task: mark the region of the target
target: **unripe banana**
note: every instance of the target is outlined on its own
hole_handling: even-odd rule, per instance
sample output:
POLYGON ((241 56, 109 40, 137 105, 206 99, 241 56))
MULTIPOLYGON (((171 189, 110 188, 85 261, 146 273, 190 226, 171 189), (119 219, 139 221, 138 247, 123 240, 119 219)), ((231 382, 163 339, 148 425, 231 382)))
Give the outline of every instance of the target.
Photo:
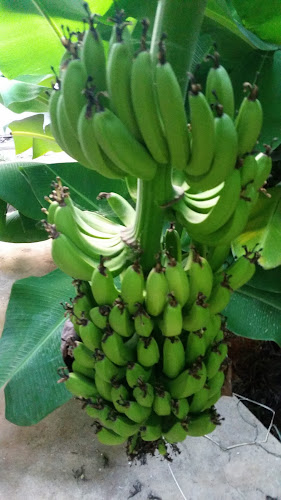
POLYGON ((188 425, 187 420, 182 420, 184 421, 179 421, 173 424, 172 426, 167 432, 163 433, 165 440, 169 443, 173 444, 184 441, 187 435, 188 425))
POLYGON ((106 155, 99 146, 97 139, 94 133, 93 122, 93 117, 95 110, 95 106, 91 106, 90 104, 85 104, 81 111, 77 125, 77 132, 82 151, 88 162, 87 166, 90 167, 105 177, 114 179, 115 178, 124 178, 124 171, 117 167, 106 155))
POLYGON ((224 112, 228 114, 232 120, 234 116, 234 94, 232 84, 229 76, 226 70, 220 63, 220 57, 217 51, 213 54, 215 55, 207 56, 212 59, 214 63, 214 67, 210 68, 207 76, 206 85, 206 97, 209 103, 215 105, 218 101, 224 108, 224 112))
POLYGON ((221 318, 219 314, 215 315, 211 314, 210 317, 209 321, 206 325, 205 329, 204 330, 204 337, 205 343, 207 348, 212 344, 219 331, 221 327, 221 322, 222 324, 221 318))
POLYGON ((113 330, 123 337, 131 337, 134 332, 134 324, 131 319, 130 315, 124 301, 118 297, 115 301, 113 306, 109 314, 108 320, 110 325, 113 330))
POLYGON ((81 342, 76 342, 76 346, 73 351, 73 355, 75 360, 80 364, 88 368, 95 368, 95 360, 93 354, 93 352, 89 349, 81 342))
POLYGON ((168 163, 169 158, 168 147, 164 135, 161 120, 159 113, 156 95, 151 54, 145 50, 141 50, 133 62, 131 80, 131 93, 134 111, 140 131, 147 148, 154 159, 157 163, 164 164, 168 163))
POLYGON ((136 313, 138 308, 138 304, 142 304, 144 300, 144 294, 145 284, 143 272, 141 266, 137 260, 136 262, 127 268, 124 273, 122 278, 121 285, 121 295, 127 306, 129 312, 132 314, 136 313))
POLYGON ((190 290, 189 289, 189 283, 186 272, 185 272, 181 263, 176 261, 173 257, 168 257, 168 261, 165 274, 168 282, 169 291, 174 295, 176 299, 182 307, 185 305, 188 299, 190 290))
POLYGON ((88 378, 93 380, 94 382, 95 378, 95 372, 94 368, 88 368, 78 362, 79 361, 74 360, 71 367, 72 371, 79 374, 83 375, 88 378))
POLYGON ((194 247, 192 247, 184 269, 186 272, 188 277, 190 290, 187 305, 193 304, 196 300, 200 291, 208 300, 211 293, 213 282, 213 273, 211 267, 209 263, 204 257, 200 256, 194 247))
POLYGON ((226 276, 228 276, 228 282, 230 287, 234 290, 236 290, 241 287, 249 281, 253 276, 255 272, 256 268, 255 264, 258 260, 259 254, 258 252, 252 252, 248 251, 246 247, 244 247, 245 251, 245 255, 243 255, 236 260, 233 264, 226 269, 226 276))
POLYGON ((211 398, 219 392, 221 392, 221 389, 224 384, 225 379, 225 375, 223 371, 219 370, 213 377, 208 379, 209 390, 209 398, 211 398))
MULTIPOLYGON (((62 149, 66 151, 67 147, 64 142, 61 135, 58 124, 57 111, 58 105, 58 101, 60 97, 61 93, 61 90, 55 90, 55 88, 51 94, 49 101, 49 110, 51 122, 51 132, 57 143, 61 148, 62 149)), ((49 220, 48 221, 49 223, 53 223, 53 221, 49 220)))
POLYGON ((222 312, 230 301, 233 291, 230 285, 226 275, 225 274, 222 281, 215 285, 213 289, 210 297, 208 301, 209 305, 209 309, 211 314, 216 314, 222 312))
POLYGON ((106 69, 106 73, 107 87, 113 111, 122 122, 128 130, 136 139, 140 140, 141 138, 140 132, 137 123, 133 107, 131 95, 131 88, 132 53, 128 44, 120 40, 113 44, 110 51, 106 69))
POLYGON ((92 275, 91 282, 91 287, 94 299, 98 305, 111 305, 115 301, 118 296, 118 291, 114 283, 113 277, 110 271, 106 268, 102 262, 101 262, 94 271, 92 275))
POLYGON ((113 381, 121 380, 124 376, 126 371, 123 367, 116 366, 113 362, 108 359, 102 351, 95 349, 95 366, 96 374, 106 382, 110 383, 113 381))
POLYGON ((143 382, 141 379, 138 379, 138 386, 134 388, 133 393, 133 395, 136 400, 141 406, 148 407, 148 408, 152 407, 154 399, 154 389, 152 385, 148 383, 143 382))
POLYGON ((47 212, 43 211, 47 214, 47 222, 50 224, 54 224, 54 218, 56 210, 59 206, 60 206, 58 201, 51 200, 50 198, 46 197, 45 196, 45 200, 48 201, 49 201, 50 204, 48 208, 47 212))
POLYGON ((223 244, 225 245, 220 245, 209 248, 207 256, 207 259, 211 267, 213 272, 215 272, 219 271, 225 262, 229 254, 230 250, 230 245, 228 244, 223 244))
POLYGON ((123 122, 108 109, 95 113, 93 121, 94 127, 94 132, 101 147, 108 157, 122 170, 127 174, 137 177, 144 180, 152 180, 156 174, 157 164, 142 145, 130 134, 123 122))
POLYGON ((79 328, 79 335, 85 346, 92 351, 95 351, 96 348, 100 349, 101 348, 101 344, 102 334, 101 330, 96 327, 96 325, 90 321, 86 319, 87 320, 81 320, 81 324, 79 328))
POLYGON ((161 388, 156 388, 155 391, 155 395, 153 403, 153 409, 155 413, 159 416, 167 416, 171 414, 172 408, 171 396, 169 392, 161 388))
POLYGON ((93 397, 99 395, 94 381, 85 376, 80 373, 71 372, 65 382, 65 386, 67 390, 68 390, 74 395, 78 397, 87 398, 93 397))
POLYGON ((111 428, 111 421, 109 420, 111 413, 112 409, 106 404, 102 398, 97 398, 94 400, 92 400, 92 402, 86 406, 86 412, 91 418, 98 419, 101 424, 106 427, 111 428))
POLYGON ((162 435, 161 420, 157 415, 153 414, 148 417, 148 418, 145 423, 145 425, 141 426, 140 430, 141 432, 141 436, 142 440, 147 441, 155 441, 159 439, 162 435))
POLYGON ((247 81, 244 85, 245 90, 251 89, 249 95, 243 99, 237 116, 235 122, 235 124, 238 136, 238 155, 243 155, 246 153, 251 153, 256 143, 262 128, 263 114, 261 104, 257 98, 258 92, 258 88, 256 85, 252 86, 247 81))
POLYGON ((227 345, 223 339, 223 333, 221 330, 216 337, 215 342, 212 347, 206 359, 206 368, 208 379, 210 379, 215 376, 227 355, 227 345))
POLYGON ((118 403, 122 406, 123 404, 125 415, 134 422, 138 423, 142 424, 141 423, 145 422, 151 413, 151 408, 146 407, 142 406, 135 401, 128 401, 119 400, 118 403))
POLYGON ((193 304, 186 314, 183 312, 183 329, 189 331, 197 331, 201 329, 208 323, 210 316, 210 310, 209 305, 205 301, 205 296, 199 292, 197 299, 193 304))
POLYGON ((66 115, 77 138, 77 125, 80 113, 86 102, 86 97, 84 91, 85 90, 88 78, 82 61, 78 59, 74 59, 69 62, 63 76, 62 85, 62 91, 65 107, 66 115))
POLYGON ((138 383, 138 379, 141 378, 144 382, 148 382, 150 378, 151 374, 151 369, 146 369, 142 366, 139 364, 135 362, 131 363, 128 363, 126 373, 126 379, 129 386, 129 387, 134 388, 138 383))
POLYGON ((181 305, 177 301, 173 294, 170 292, 168 302, 164 308, 163 317, 159 322, 159 326, 163 335, 167 337, 174 337, 180 335, 183 327, 183 323, 182 310, 181 305))
POLYGON ((154 268, 152 268, 147 277, 146 284, 146 294, 145 298, 146 308, 149 314, 153 316, 158 316, 162 313, 166 303, 167 299, 167 295, 169 291, 168 282, 165 275, 163 266, 158 262, 154 268))
POLYGON ((166 61, 164 44, 162 38, 160 46, 159 63, 156 67, 155 76, 155 82, 158 102, 166 139, 168 144, 170 160, 172 167, 179 170, 184 170, 188 162, 190 154, 190 150, 189 137, 187 131, 187 120, 184 105, 184 101, 180 87, 175 74, 170 63, 166 61))
POLYGON ((189 102, 191 118, 191 125, 192 145, 191 158, 185 169, 186 173, 193 176, 198 176, 207 173, 211 165, 213 159, 215 147, 215 135, 214 118, 210 107, 204 95, 200 90, 200 86, 193 84, 189 93, 189 102))
POLYGON ((97 432, 96 434, 99 441, 103 444, 112 446, 113 445, 119 445, 125 442, 127 438, 123 436, 120 436, 111 430, 103 427, 101 427, 97 432))
POLYGON ((134 324, 136 333, 140 336, 145 337, 149 337, 153 331, 154 323, 152 319, 146 311, 144 307, 140 304, 137 311, 134 315, 134 324))
POLYGON ((195 437, 203 436, 212 432, 216 427, 216 423, 212 421, 212 415, 209 411, 205 413, 197 416, 192 417, 189 421, 187 435, 195 437))
POLYGON ((138 363, 147 368, 151 367, 156 364, 157 364, 160 358, 160 354, 158 345, 154 337, 140 337, 137 346, 137 357, 138 363))
POLYGON ((186 362, 188 366, 192 365, 200 356, 204 357, 206 350, 206 344, 204 334, 204 329, 199 330, 191 332, 188 334, 186 346, 186 352, 185 356, 186 362))
POLYGON ((125 386, 120 383, 116 382, 112 387, 111 392, 111 399, 116 410, 121 413, 124 413, 124 407, 119 404, 118 405, 118 400, 128 400, 129 396, 129 394, 128 390, 125 386))
POLYGON ((119 219, 125 226, 132 226, 135 221, 136 213, 134 209, 130 203, 123 197, 120 194, 112 192, 106 193, 107 192, 102 192, 98 195, 97 199, 106 199, 109 205, 115 214, 119 219))
POLYGON ((78 294, 74 299, 72 303, 73 305, 73 313, 77 318, 81 318, 82 317, 88 319, 90 319, 89 313, 93 303, 92 297, 90 297, 81 291, 78 294))
POLYGON ((172 223, 168 229, 166 230, 165 237, 165 247, 166 253, 176 260, 177 262, 181 263, 182 259, 182 255, 181 240, 180 236, 178 232, 175 228, 175 225, 172 223))
POLYGON ((255 157, 256 161, 256 174, 254 180, 254 186, 256 189, 260 189, 264 184, 269 176, 272 168, 272 160, 270 156, 269 157, 270 151, 270 150, 265 153, 267 154, 261 153, 260 153, 255 157))
POLYGON ((123 366, 127 365, 128 361, 132 361, 132 356, 130 351, 126 347, 123 342, 122 337, 112 330, 109 327, 102 338, 102 349, 108 359, 114 363, 119 366, 123 366))
POLYGON ((190 406, 190 413, 199 413, 205 409, 207 403, 210 396, 210 390, 209 388, 206 384, 204 387, 193 396, 190 406))
POLYGON ((96 373, 95 378, 95 382, 97 389, 97 390, 101 397, 107 401, 113 402, 112 401, 111 390, 112 388, 111 383, 107 382, 96 373))
POLYGON ((94 86, 97 91, 102 91, 106 90, 106 67, 105 54, 104 49, 103 42, 98 32, 93 25, 93 21, 91 19, 89 28, 86 32, 84 36, 81 57, 82 62, 86 70, 88 76, 92 77, 94 86))
POLYGON ((115 415, 115 416, 112 420, 112 430, 118 434, 118 435, 123 436, 127 438, 135 434, 139 431, 140 427, 140 425, 136 423, 134 423, 124 415, 115 415))
POLYGON ((89 314, 92 321, 98 328, 102 330, 105 329, 108 323, 108 318, 111 310, 110 306, 104 305, 103 306, 95 307, 90 310, 89 314))
POLYGON ((200 361, 195 364, 189 369, 184 371, 177 377, 171 381, 167 382, 167 386, 172 397, 173 398, 180 399, 188 397, 202 389, 205 384, 207 376, 207 372, 206 367, 204 363, 200 361))
POLYGON ((204 408, 204 410, 206 410, 214 406, 216 402, 220 399, 221 395, 221 390, 219 390, 219 391, 209 398, 204 408))
POLYGON ((256 173, 257 167, 257 163, 254 156, 250 154, 245 157, 246 158, 240 159, 241 166, 240 170, 241 178, 241 185, 242 187, 246 186, 250 183, 253 183, 256 173))
POLYGON ((185 398, 183 399, 172 399, 172 413, 180 420, 181 420, 185 419, 189 412, 189 404, 187 399, 185 398))
POLYGON ((166 376, 170 378, 176 378, 183 369, 185 365, 185 353, 184 348, 182 342, 179 337, 167 337, 164 342, 163 349, 163 372, 166 376))

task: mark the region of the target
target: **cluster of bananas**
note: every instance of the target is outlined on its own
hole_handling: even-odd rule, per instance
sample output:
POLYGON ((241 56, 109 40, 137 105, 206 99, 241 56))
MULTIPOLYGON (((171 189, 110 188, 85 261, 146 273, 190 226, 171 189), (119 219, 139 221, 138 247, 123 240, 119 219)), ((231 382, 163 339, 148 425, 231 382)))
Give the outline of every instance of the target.
POLYGON ((182 261, 176 260, 168 250, 175 252, 175 247, 178 243, 178 233, 172 228, 166 232, 164 257, 158 259, 146 278, 138 259, 120 274, 121 287, 117 288, 112 274, 103 261, 94 269, 90 282, 79 282, 77 295, 72 304, 66 306, 80 340, 74 342, 72 353, 73 357, 71 372, 63 377, 66 388, 76 396, 86 400, 86 411, 96 421, 98 438, 103 444, 116 445, 129 440, 129 450, 133 450, 148 441, 165 455, 167 443, 176 443, 184 440, 187 436, 200 436, 212 432, 220 421, 214 407, 221 394, 226 366, 227 346, 224 336, 225 323, 221 312, 229 302, 232 292, 244 284, 253 276, 258 253, 245 251, 244 255, 227 268, 223 268, 214 254, 207 260, 192 247, 188 256, 182 261))

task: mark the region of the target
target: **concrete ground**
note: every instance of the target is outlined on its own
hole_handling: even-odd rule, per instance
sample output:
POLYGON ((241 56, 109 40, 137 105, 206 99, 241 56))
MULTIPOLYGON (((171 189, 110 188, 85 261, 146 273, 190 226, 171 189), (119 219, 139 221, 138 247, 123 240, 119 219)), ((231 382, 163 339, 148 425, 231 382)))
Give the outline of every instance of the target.
MULTIPOLYGON (((139 500, 281 500, 281 445, 247 409, 237 398, 222 397, 216 407, 225 420, 209 437, 189 438, 180 446, 181 453, 170 464, 159 457, 150 458, 145 465, 127 463, 124 446, 108 447, 100 444, 95 437, 90 418, 82 409, 80 401, 72 400, 33 427, 18 427, 4 419, 4 394, 1 390, 0 398, 0 500, 74 500, 82 498, 86 500, 125 500, 131 498, 139 500)), ((31 244, 20 244, 0 243, 0 333, 3 327, 6 308, 13 280, 32 275, 42 275, 53 269, 50 253, 50 241, 31 244)))

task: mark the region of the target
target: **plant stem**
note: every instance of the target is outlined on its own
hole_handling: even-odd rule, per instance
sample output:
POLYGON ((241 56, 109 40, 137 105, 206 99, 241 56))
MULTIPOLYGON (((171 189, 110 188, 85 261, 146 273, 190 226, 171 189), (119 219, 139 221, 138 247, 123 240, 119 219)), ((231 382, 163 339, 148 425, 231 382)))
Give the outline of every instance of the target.
POLYGON ((160 165, 154 178, 152 181, 145 181, 138 179, 138 186, 136 212, 135 231, 135 238, 139 242, 141 249, 141 263, 145 272, 149 271, 155 263, 155 256, 161 249, 161 240, 163 225, 166 215, 166 209, 160 206, 173 199, 174 195, 171 179, 171 167, 160 165))
POLYGON ((157 58, 158 44, 162 33, 166 33, 167 37, 166 43, 167 53, 167 59, 171 64, 179 82, 184 99, 187 91, 187 74, 191 65, 193 55, 202 23, 207 0, 158 0, 158 4, 155 18, 150 50, 154 57, 157 58))

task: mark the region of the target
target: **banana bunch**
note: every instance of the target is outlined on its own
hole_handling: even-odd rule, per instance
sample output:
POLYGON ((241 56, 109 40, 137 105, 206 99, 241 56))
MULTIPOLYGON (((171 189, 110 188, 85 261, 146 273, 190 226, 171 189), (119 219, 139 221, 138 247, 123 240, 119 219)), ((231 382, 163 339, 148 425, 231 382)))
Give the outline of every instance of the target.
POLYGON ((214 406, 221 395, 221 390, 224 383, 224 371, 227 365, 227 344, 225 338, 225 321, 221 313, 229 301, 233 291, 242 286, 252 277, 259 253, 245 249, 245 254, 228 267, 221 267, 222 253, 211 253, 210 262, 192 246, 188 256, 181 261, 175 259, 168 250, 172 245, 171 230, 175 233, 174 242, 178 242, 175 229, 169 229, 166 235, 165 253, 157 258, 155 265, 145 277, 138 259, 121 271, 118 287, 112 272, 105 262, 99 264, 94 270, 89 281, 74 280, 78 294, 67 308, 79 339, 74 342, 72 351, 73 361, 71 371, 64 378, 66 388, 75 396, 85 400, 87 414, 95 420, 97 437, 102 444, 117 445, 127 441, 131 451, 136 453, 148 441, 154 449, 165 452, 168 443, 174 444, 184 440, 188 436, 201 436, 212 432, 220 422, 214 406))

